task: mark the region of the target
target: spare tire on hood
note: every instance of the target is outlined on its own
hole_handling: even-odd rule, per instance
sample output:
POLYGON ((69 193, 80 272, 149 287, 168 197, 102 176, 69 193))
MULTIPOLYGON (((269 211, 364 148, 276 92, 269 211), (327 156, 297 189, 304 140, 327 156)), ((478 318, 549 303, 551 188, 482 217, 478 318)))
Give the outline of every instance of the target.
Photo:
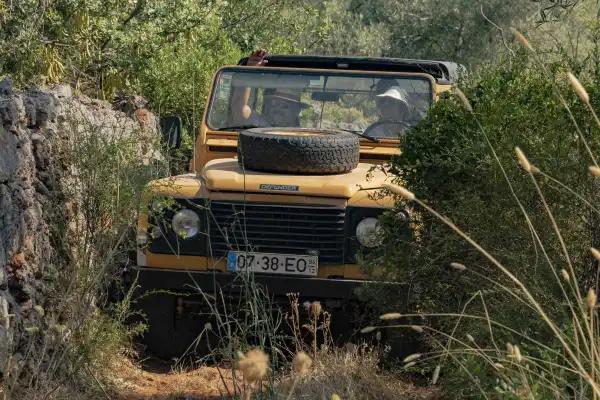
POLYGON ((343 131, 320 129, 296 128, 276 128, 255 128, 242 131, 239 134, 237 151, 238 155, 238 162, 243 169, 258 171, 294 174, 339 174, 351 171, 358 165, 360 152, 359 139, 356 135, 343 131))

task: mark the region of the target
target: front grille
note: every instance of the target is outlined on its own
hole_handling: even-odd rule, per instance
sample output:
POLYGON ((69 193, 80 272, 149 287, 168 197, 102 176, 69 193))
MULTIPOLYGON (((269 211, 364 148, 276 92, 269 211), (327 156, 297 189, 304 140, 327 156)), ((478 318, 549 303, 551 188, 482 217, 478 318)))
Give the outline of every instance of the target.
POLYGON ((260 203, 222 202, 211 201, 210 206, 211 214, 209 218, 210 232, 210 244, 213 256, 221 256, 230 250, 267 252, 289 254, 308 254, 314 251, 318 253, 320 262, 329 263, 342 263, 344 259, 344 237, 345 209, 329 206, 284 205, 260 203))

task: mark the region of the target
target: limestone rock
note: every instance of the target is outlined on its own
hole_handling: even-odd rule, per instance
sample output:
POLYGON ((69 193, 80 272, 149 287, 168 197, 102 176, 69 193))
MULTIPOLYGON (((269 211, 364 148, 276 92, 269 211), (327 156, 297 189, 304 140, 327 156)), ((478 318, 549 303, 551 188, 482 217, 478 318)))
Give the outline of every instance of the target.
MULTIPOLYGON (((118 110, 107 102, 83 96, 74 96, 69 86, 59 85, 46 89, 36 89, 21 91, 15 89, 9 77, 0 81, 0 375, 7 362, 8 349, 13 339, 19 337, 17 321, 24 319, 35 304, 44 304, 46 268, 64 265, 63 257, 68 257, 64 250, 58 251, 52 238, 57 218, 79 218, 75 206, 80 200, 71 198, 67 189, 77 184, 78 172, 64 159, 60 157, 60 149, 67 143, 76 143, 78 138, 91 136, 129 138, 139 142, 140 160, 149 156, 146 149, 147 143, 159 137, 156 117, 147 110, 137 113, 143 116, 143 124, 139 116, 118 110)), ((66 227, 73 221, 67 221, 66 227)))

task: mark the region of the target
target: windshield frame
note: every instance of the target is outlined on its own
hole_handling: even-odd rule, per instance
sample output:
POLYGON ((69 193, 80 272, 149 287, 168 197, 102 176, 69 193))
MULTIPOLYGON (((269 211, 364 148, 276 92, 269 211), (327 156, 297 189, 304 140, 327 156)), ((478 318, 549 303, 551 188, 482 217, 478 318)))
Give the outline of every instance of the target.
MULTIPOLYGON (((401 77, 408 78, 412 77, 424 79, 429 82, 431 91, 431 106, 435 102, 436 92, 435 88, 436 84, 435 78, 429 74, 425 73, 399 72, 377 71, 347 70, 318 69, 306 68, 273 67, 259 66, 224 66, 215 73, 211 87, 209 98, 203 117, 202 122, 209 132, 217 132, 220 134, 227 134, 237 136, 237 132, 233 130, 229 131, 224 131, 211 127, 208 123, 208 117, 216 98, 216 87, 222 73, 232 71, 248 72, 254 70, 258 72, 271 72, 275 73, 280 72, 286 73, 315 74, 346 75, 362 77, 376 77, 380 76, 391 77, 401 77)), ((383 142, 398 142, 399 138, 379 138, 383 142)), ((361 142, 369 140, 361 138, 361 142)))

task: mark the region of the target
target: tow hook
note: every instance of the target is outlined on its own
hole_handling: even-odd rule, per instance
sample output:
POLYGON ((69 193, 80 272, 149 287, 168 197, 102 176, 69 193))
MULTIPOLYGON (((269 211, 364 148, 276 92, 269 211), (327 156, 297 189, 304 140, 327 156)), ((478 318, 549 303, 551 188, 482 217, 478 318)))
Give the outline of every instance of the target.
POLYGON ((184 311, 183 298, 181 297, 177 297, 176 304, 177 302, 176 309, 177 317, 181 317, 182 316, 184 311))

